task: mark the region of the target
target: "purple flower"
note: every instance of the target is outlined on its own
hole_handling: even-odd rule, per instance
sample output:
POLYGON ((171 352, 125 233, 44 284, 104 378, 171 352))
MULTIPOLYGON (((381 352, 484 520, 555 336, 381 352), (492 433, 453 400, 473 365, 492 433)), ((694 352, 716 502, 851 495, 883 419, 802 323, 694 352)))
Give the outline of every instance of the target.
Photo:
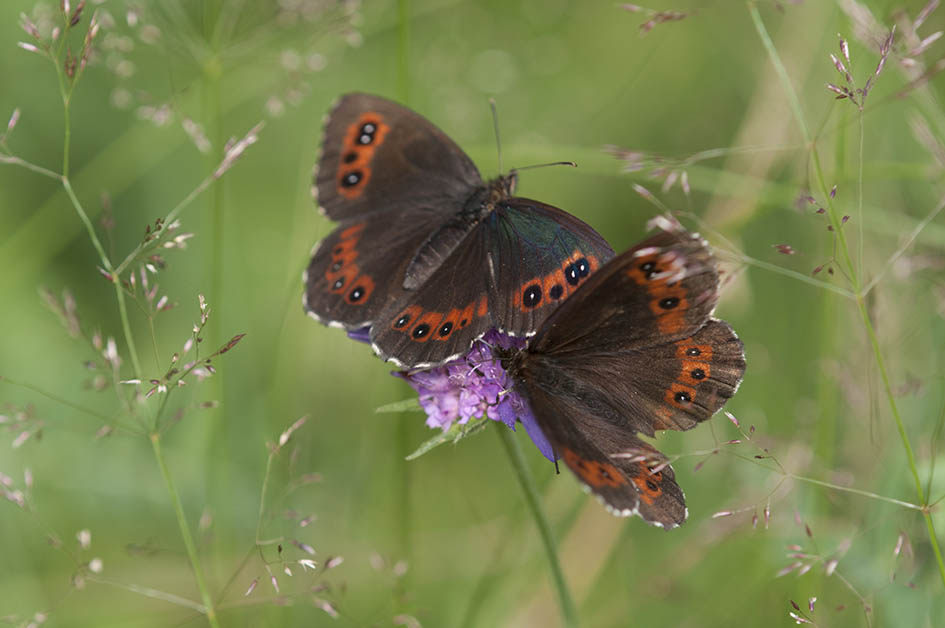
POLYGON ((349 330, 346 332, 349 338, 356 341, 366 343, 370 343, 370 326, 366 326, 355 330, 349 330))
POLYGON ((473 418, 484 416, 502 422, 514 431, 516 420, 521 421, 528 435, 546 458, 555 461, 553 449, 538 425, 525 398, 517 392, 498 358, 493 355, 493 349, 522 349, 526 344, 524 339, 511 337, 492 329, 475 343, 465 356, 441 366, 422 371, 394 374, 404 378, 419 395, 420 404, 427 414, 427 426, 448 430, 456 421, 463 425, 473 418))

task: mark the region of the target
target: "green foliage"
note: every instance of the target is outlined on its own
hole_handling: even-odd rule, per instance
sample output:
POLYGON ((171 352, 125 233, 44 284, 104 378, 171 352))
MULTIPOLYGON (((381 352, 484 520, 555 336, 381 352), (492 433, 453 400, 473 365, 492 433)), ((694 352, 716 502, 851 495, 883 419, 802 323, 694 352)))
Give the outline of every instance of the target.
POLYGON ((0 119, 19 112, 13 129, 0 128, 0 476, 0 619, 16 626, 310 625, 520 626, 562 624, 545 545, 554 539, 582 626, 794 625, 790 613, 822 626, 938 626, 945 613, 945 584, 936 552, 945 540, 943 511, 945 331, 945 121, 941 75, 943 13, 906 0, 674 2, 661 13, 572 0, 364 2, 111 1, 77 2, 7 0, 0 9, 0 119), (465 439, 453 447, 432 447, 493 425, 486 419, 442 435, 427 429, 407 386, 365 347, 303 316, 300 278, 312 244, 333 227, 313 209, 309 193, 322 116, 339 94, 356 88, 402 100, 434 121, 470 153, 487 177, 498 170, 487 98, 497 99, 506 166, 574 159, 579 168, 526 170, 519 191, 578 214, 621 250, 642 237, 644 222, 665 205, 711 241, 726 271, 719 311, 745 341, 748 367, 742 388, 726 407, 738 424, 719 416, 691 432, 659 435, 688 499, 690 521, 671 533, 610 516, 516 432, 550 526, 541 534, 516 479, 527 467, 492 438, 465 439), (897 30, 880 73, 883 44, 893 24, 897 30))

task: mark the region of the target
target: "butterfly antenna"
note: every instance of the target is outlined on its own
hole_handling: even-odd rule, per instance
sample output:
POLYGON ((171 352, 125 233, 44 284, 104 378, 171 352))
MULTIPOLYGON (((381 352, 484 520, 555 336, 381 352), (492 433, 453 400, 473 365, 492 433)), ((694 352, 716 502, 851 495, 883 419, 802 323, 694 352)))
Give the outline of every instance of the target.
POLYGON ((490 98, 489 101, 492 114, 498 158, 499 173, 504 172, 503 165, 501 148, 499 128, 497 110, 495 98, 490 98))
POLYGON ((516 168, 510 169, 510 174, 515 174, 520 171, 525 170, 545 167, 554 166, 564 165, 566 166, 577 167, 576 163, 572 161, 558 161, 546 163, 532 165, 516 168))

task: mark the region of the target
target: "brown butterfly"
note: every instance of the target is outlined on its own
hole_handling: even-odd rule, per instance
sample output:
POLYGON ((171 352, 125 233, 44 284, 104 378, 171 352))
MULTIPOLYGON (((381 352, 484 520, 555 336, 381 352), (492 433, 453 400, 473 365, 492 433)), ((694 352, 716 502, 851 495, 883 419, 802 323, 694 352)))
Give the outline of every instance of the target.
POLYGON ((538 201, 513 196, 516 180, 515 171, 485 183, 469 157, 441 130, 412 110, 374 95, 354 93, 343 96, 326 120, 322 153, 316 169, 314 190, 323 213, 341 224, 314 248, 305 276, 304 308, 320 322, 354 331, 369 327, 372 346, 380 356, 406 368, 427 368, 465 354, 472 342, 494 327, 515 336, 531 336, 545 318, 614 253, 599 233, 569 213, 538 201))
POLYGON ((661 231, 608 262, 548 317, 524 350, 503 356, 516 393, 523 395, 555 453, 614 515, 627 516, 638 514, 648 523, 669 529, 680 524, 688 517, 684 496, 664 455, 637 435, 653 436, 657 430, 687 430, 712 416, 736 392, 745 370, 743 345, 727 323, 711 317, 719 294, 719 274, 707 243, 671 219, 661 217, 653 221, 661 231))

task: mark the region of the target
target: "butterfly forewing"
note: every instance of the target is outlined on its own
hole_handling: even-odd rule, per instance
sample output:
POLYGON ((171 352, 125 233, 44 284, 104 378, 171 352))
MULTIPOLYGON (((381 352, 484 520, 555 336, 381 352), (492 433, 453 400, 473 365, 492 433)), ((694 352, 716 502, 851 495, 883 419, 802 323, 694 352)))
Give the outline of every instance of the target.
POLYGON ((528 199, 510 198, 515 175, 502 176, 486 185, 470 159, 441 131, 417 113, 381 97, 357 93, 344 96, 328 117, 315 185, 319 203, 328 216, 343 223, 315 250, 306 275, 305 309, 321 322, 350 328, 371 327, 371 341, 378 354, 402 367, 417 368, 436 365, 467 352, 472 341, 494 327, 516 336, 531 336, 547 316, 612 255, 612 250, 592 228, 561 210, 528 199))
POLYGON ((684 232, 662 231, 615 258, 590 279, 587 284, 555 312, 530 345, 534 352, 552 351, 562 354, 572 351, 582 354, 598 351, 607 352, 617 345, 622 349, 635 348, 682 338, 692 334, 708 320, 717 300, 718 272, 705 241, 684 232))
POLYGON ((462 203, 482 182, 479 172, 466 154, 443 132, 419 114, 396 103, 371 94, 351 93, 342 97, 327 118, 322 151, 314 178, 318 204, 331 219, 341 220, 372 212, 381 212, 394 208, 414 205, 439 206, 443 213, 449 214, 456 203, 462 203))
POLYGON ((608 260, 613 257, 613 250, 599 234, 579 219, 559 209, 530 199, 512 198, 499 204, 485 228, 491 262, 490 275, 493 323, 497 329, 515 336, 528 336, 536 332, 547 317, 582 285, 608 260))

